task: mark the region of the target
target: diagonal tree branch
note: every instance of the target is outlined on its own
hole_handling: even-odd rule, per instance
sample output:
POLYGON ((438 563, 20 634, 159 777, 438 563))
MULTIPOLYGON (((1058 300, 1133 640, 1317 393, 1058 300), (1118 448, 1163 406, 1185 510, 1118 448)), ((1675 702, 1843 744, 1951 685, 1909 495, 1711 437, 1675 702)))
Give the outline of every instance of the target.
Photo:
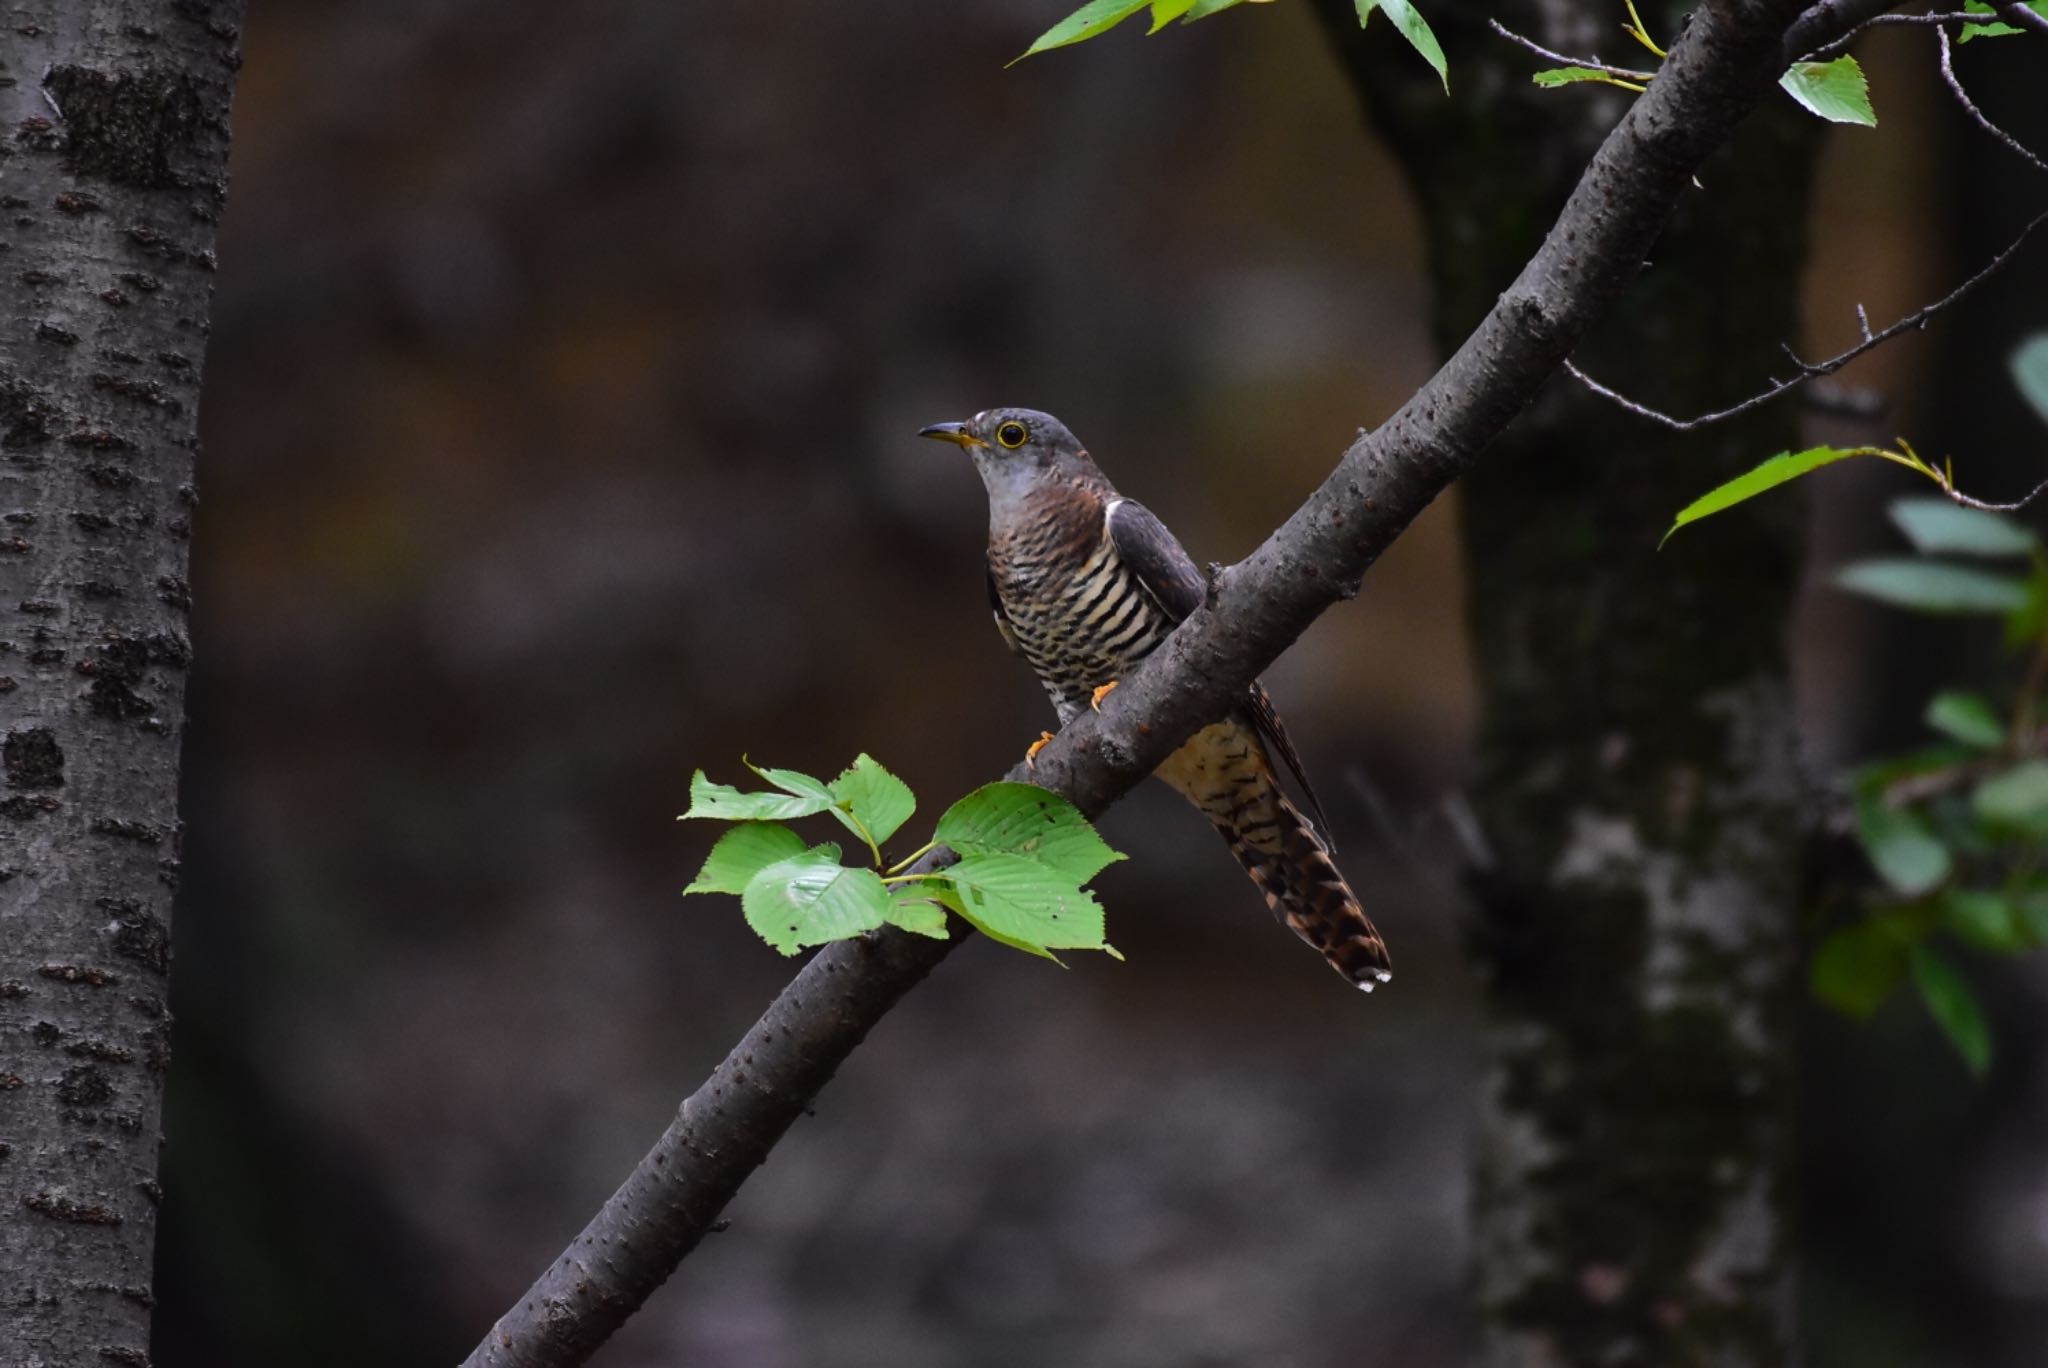
MULTIPOLYGON (((1218 714, 1324 610, 1352 592, 1369 566, 1534 398, 1587 329, 1631 281, 1696 170, 1775 83, 1782 69, 1786 29, 1799 11, 1793 0, 1710 0, 1694 17, 1661 71, 1601 146, 1543 245, 1456 354, 1378 430, 1361 434, 1311 497, 1246 560, 1217 574, 1209 600, 1111 694, 1100 715, 1084 713, 1041 752, 1031 777, 1095 814, 1132 787, 1199 726, 1218 714)), ((698 1091, 621 1188, 467 1358, 466 1368, 579 1364, 631 1314, 706 1234, 737 1190, 870 1029, 956 945, 885 930, 856 942, 829 945, 808 963, 698 1091)), ((1831 21, 1813 26, 1816 43, 1842 30, 1831 21)))

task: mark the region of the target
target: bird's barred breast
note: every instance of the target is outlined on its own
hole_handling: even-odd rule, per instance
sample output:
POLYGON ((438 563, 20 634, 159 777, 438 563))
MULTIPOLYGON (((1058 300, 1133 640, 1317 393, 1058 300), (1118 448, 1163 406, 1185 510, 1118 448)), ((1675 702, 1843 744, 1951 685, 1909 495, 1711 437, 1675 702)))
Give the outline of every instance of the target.
POLYGON ((1084 705, 1093 689, 1116 678, 1155 648, 1171 629, 1172 624, 1116 554, 1105 526, 1091 550, 1076 564, 1049 545, 1042 548, 1025 541, 991 557, 1004 610, 1022 652, 1046 688, 1063 720, 1084 705))

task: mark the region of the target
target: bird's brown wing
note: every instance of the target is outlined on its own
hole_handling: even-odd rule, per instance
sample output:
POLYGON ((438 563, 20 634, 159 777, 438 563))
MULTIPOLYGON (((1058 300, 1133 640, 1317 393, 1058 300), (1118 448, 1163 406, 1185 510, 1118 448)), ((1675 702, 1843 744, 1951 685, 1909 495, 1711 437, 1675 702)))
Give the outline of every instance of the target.
MULTIPOLYGON (((1205 600, 1208 580, 1171 532, 1151 511, 1133 499, 1121 498, 1111 504, 1108 515, 1109 533, 1118 556, 1158 605, 1177 623, 1189 616, 1205 600)), ((1248 690, 1247 709, 1263 742, 1279 757, 1298 784, 1325 843, 1330 845, 1327 820, 1298 755, 1263 687, 1255 680, 1248 690)))
POLYGON ((986 585, 990 607, 997 628, 1006 646, 1015 654, 1022 654, 1019 642, 1005 612, 997 586, 993 569, 985 564, 986 585))

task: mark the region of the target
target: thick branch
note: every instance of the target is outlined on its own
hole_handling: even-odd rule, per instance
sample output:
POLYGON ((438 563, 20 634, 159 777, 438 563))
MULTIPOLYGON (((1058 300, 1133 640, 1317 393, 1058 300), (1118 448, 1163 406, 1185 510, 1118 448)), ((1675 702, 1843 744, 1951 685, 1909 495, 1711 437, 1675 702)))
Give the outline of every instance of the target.
MULTIPOLYGON (((1084 713, 1040 753, 1033 777, 1094 814, 1127 791, 1199 726, 1219 713, 1327 607, 1348 594, 1368 567, 1532 400, 1587 329, 1633 277, 1695 171, 1749 109, 1772 88, 1782 67, 1783 35, 1797 8, 1783 0, 1703 6, 1651 86, 1607 137, 1541 248, 1456 355, 1376 432, 1361 435, 1307 502, 1245 561, 1218 574, 1210 600, 1112 694, 1100 715, 1084 713)), ((659 1143, 577 1239, 470 1355, 467 1365, 561 1365, 581 1362, 633 1311, 707 1232, 742 1182, 880 1018, 947 953, 952 945, 887 931, 819 952, 681 1111, 659 1143)))

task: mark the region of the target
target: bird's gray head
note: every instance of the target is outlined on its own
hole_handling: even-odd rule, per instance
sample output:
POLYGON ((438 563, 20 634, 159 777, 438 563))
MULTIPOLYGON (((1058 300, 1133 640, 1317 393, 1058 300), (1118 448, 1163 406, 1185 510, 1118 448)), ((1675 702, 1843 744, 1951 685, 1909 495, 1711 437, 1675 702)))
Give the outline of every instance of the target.
POLYGON ((1100 481, 1102 476, 1077 439, 1058 419, 1040 411, 1018 408, 998 408, 984 411, 963 422, 942 423, 922 428, 919 436, 952 442, 968 451, 987 488, 994 512, 1027 494, 1049 478, 1064 481, 1100 481))

